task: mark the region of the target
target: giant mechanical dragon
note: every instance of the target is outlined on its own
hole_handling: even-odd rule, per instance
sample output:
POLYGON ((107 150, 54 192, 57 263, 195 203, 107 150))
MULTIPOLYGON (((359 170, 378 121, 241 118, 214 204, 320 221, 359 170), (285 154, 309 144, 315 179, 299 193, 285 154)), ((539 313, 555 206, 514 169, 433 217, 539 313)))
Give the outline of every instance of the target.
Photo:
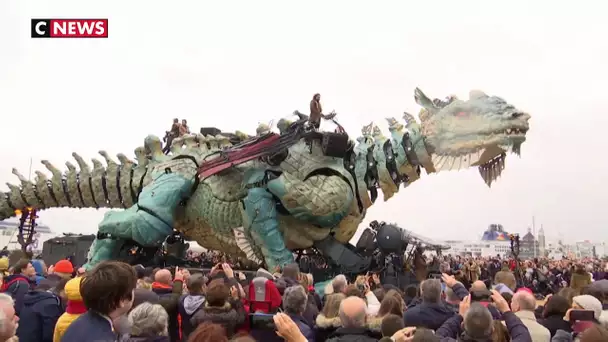
POLYGON ((116 257, 128 240, 144 247, 159 247, 168 236, 177 232, 206 248, 264 263, 269 269, 293 262, 293 250, 315 248, 337 263, 348 249, 339 249, 351 240, 369 207, 374 204, 380 188, 384 201, 420 178, 422 168, 427 174, 476 166, 489 187, 503 172, 507 152, 519 153, 529 127, 530 116, 499 97, 487 95, 479 91, 471 91, 467 101, 452 96, 444 100, 432 100, 416 88, 415 99, 420 106, 419 122, 410 114, 404 113, 405 126, 392 117, 388 119, 390 135, 386 137, 374 123, 364 127, 355 144, 345 133, 320 132, 307 127, 305 115, 292 122, 283 119, 277 124, 279 135, 261 124, 255 136, 222 133, 214 135, 195 134, 174 139, 169 155, 163 154, 160 138, 150 135, 135 151, 136 161, 131 161, 123 154, 117 154, 118 164, 104 151, 99 152, 107 165, 94 158, 92 168, 76 153, 72 154, 79 168, 68 162, 65 174, 46 160, 41 161, 52 174, 50 179, 38 170, 33 183, 13 169, 21 185, 8 184, 9 191, 0 196, 0 221, 13 216, 18 209, 32 207, 38 210, 61 207, 122 209, 107 212, 98 227, 99 232, 89 252, 87 267, 116 257))

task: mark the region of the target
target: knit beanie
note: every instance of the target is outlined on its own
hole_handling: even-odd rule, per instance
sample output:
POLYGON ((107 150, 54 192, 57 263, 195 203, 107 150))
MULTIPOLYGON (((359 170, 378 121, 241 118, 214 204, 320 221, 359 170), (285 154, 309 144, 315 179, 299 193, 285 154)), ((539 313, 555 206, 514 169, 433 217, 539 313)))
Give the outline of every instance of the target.
POLYGON ((72 263, 68 260, 63 259, 57 262, 54 267, 54 272, 61 273, 71 274, 75 271, 74 270, 72 263))
POLYGON ((596 298, 590 295, 581 295, 573 297, 572 302, 580 307, 585 310, 589 310, 594 312, 594 316, 597 321, 602 313, 602 303, 596 298))

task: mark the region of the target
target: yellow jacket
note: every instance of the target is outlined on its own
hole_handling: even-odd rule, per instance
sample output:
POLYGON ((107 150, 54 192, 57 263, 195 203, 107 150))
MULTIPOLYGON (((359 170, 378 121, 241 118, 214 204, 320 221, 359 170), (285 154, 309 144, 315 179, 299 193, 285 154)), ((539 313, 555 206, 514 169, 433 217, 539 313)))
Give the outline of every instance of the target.
POLYGON ((67 282, 65 286, 65 291, 68 302, 68 307, 65 313, 62 314, 58 320, 55 327, 54 332, 53 342, 60 342, 65 332, 73 321, 86 311, 86 309, 82 303, 82 298, 80 294, 80 283, 82 278, 78 277, 67 282), (72 310, 72 313, 67 312, 72 310))
POLYGON ((65 313, 60 316, 60 317, 57 322, 54 331, 53 342, 61 342, 61 340, 63 336, 67 329, 73 321, 77 319, 81 314, 73 314, 65 313))

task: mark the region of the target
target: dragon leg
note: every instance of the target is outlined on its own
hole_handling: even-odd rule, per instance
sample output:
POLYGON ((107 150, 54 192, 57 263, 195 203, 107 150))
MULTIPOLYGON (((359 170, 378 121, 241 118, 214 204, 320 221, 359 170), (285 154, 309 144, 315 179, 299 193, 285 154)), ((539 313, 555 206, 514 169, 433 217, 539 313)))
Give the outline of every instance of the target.
POLYGON ((286 248, 284 239, 279 229, 279 222, 277 218, 276 201, 272 195, 264 188, 250 188, 246 196, 243 201, 244 208, 243 212, 244 220, 244 227, 250 231, 257 245, 261 246, 261 252, 265 259, 267 268, 271 270, 277 266, 282 266, 294 262, 293 254, 286 248))
MULTIPOLYGON (((95 240, 89 251, 88 263, 84 268, 89 268, 102 261, 116 257, 124 240, 132 240, 145 247, 151 247, 160 246, 168 235, 172 233, 173 229, 174 213, 177 207, 190 195, 193 184, 194 178, 190 176, 191 172, 184 172, 184 166, 181 161, 174 170, 178 172, 171 172, 171 165, 167 163, 158 166, 161 171, 152 172, 152 182, 143 188, 135 204, 124 211, 113 211, 106 213, 103 220, 99 225, 99 233, 112 235, 112 239, 95 240)), ((196 170, 193 163, 191 169, 196 170)))

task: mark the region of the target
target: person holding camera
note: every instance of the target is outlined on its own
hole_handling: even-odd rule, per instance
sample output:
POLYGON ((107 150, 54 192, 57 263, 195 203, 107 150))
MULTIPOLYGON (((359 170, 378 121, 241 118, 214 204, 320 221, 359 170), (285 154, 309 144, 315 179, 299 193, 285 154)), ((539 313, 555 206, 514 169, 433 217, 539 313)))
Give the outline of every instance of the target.
POLYGON ((241 295, 240 286, 231 267, 226 263, 222 263, 215 266, 212 270, 210 274, 211 281, 208 285, 206 292, 205 302, 201 308, 195 313, 191 319, 191 323, 194 328, 206 322, 212 322, 222 325, 226 330, 226 334, 230 338, 235 334, 238 328, 244 324, 247 314, 241 300, 241 295))
MULTIPOLYGON (((494 320, 488 309, 479 303, 471 302, 471 296, 466 296, 460 304, 459 313, 446 321, 435 333, 443 341, 489 341, 493 340, 494 326, 494 320)), ((532 341, 531 335, 526 327, 522 322, 511 310, 505 299, 496 291, 492 291, 491 298, 492 304, 502 315, 512 342, 528 342, 532 341)), ((549 341, 548 337, 543 341, 549 341)))

